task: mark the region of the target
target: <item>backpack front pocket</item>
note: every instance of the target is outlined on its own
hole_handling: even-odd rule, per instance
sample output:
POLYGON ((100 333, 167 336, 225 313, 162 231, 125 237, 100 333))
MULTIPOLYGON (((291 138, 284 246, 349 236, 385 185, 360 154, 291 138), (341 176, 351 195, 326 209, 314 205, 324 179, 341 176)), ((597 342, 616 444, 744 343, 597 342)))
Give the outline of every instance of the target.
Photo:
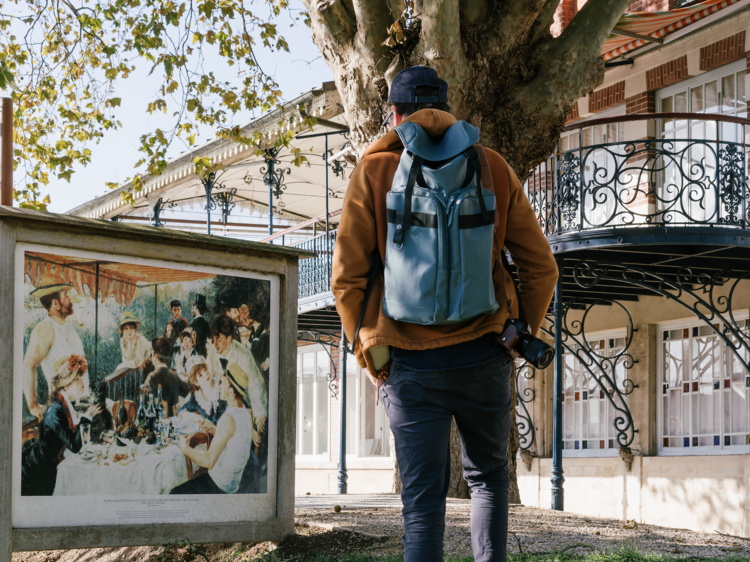
POLYGON ((445 309, 439 305, 447 300, 447 264, 445 258, 445 225, 442 203, 429 190, 415 187, 412 198, 411 217, 407 234, 400 246, 392 241, 403 216, 404 204, 404 191, 390 191, 386 197, 388 227, 385 269, 385 291, 383 303, 384 312, 390 317, 402 321, 420 324, 431 324, 445 319, 445 309))
POLYGON ((490 191, 482 187, 483 197, 489 217, 483 217, 477 194, 477 187, 470 187, 456 198, 449 211, 449 234, 451 241, 451 267, 450 304, 448 321, 461 321, 483 314, 493 314, 499 307, 495 297, 492 270, 492 256, 494 237, 495 195, 490 191))

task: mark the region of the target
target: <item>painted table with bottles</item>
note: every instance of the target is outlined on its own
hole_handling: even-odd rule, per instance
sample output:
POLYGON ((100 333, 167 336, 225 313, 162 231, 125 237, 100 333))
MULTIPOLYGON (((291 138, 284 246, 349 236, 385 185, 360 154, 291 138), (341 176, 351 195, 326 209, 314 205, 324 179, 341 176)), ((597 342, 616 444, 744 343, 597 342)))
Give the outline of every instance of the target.
POLYGON ((102 444, 90 443, 90 428, 84 428, 83 435, 84 446, 78 454, 66 449, 64 459, 58 466, 57 477, 54 495, 82 496, 137 495, 154 495, 169 494, 170 490, 188 480, 190 476, 188 461, 177 445, 177 440, 183 435, 195 433, 200 429, 194 421, 165 417, 166 409, 160 399, 143 392, 135 420, 129 419, 121 400, 113 409, 115 423, 120 425, 137 423, 141 427, 147 426, 155 430, 156 441, 150 444, 145 437, 131 438, 126 437, 139 433, 135 427, 127 432, 104 431, 102 444), (118 475, 113 478, 113 470, 118 475))

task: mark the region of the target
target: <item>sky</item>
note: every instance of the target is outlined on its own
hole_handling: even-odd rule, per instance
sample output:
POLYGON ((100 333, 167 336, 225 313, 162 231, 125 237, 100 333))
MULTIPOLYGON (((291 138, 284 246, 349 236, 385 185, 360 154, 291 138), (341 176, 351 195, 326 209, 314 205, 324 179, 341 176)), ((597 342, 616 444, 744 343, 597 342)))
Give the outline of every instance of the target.
MULTIPOLYGON (((124 81, 112 97, 121 97, 122 103, 116 115, 123 125, 119 130, 109 132, 98 145, 90 145, 92 160, 88 166, 76 168, 70 182, 54 179, 42 192, 50 195, 52 202, 48 210, 57 213, 63 213, 109 191, 104 182, 122 182, 134 174, 134 165, 141 157, 138 148, 140 136, 160 126, 168 127, 170 121, 163 116, 149 115, 145 109, 148 103, 156 98, 156 92, 159 82, 155 77, 148 77, 151 64, 143 64, 129 79, 124 81)), ((302 93, 334 78, 311 38, 311 30, 300 21, 295 23, 290 15, 285 13, 277 19, 278 30, 288 42, 290 52, 272 52, 259 46, 256 55, 264 71, 273 76, 281 88, 285 100, 290 100, 302 93)), ((169 158, 177 156, 188 147, 178 139, 170 148, 169 158)), ((198 144, 214 137, 214 129, 204 129, 196 140, 198 144)), ((234 117, 234 124, 244 124, 253 118, 252 114, 245 112, 234 117)), ((295 15, 303 6, 299 0, 291 0, 290 5, 295 15)))

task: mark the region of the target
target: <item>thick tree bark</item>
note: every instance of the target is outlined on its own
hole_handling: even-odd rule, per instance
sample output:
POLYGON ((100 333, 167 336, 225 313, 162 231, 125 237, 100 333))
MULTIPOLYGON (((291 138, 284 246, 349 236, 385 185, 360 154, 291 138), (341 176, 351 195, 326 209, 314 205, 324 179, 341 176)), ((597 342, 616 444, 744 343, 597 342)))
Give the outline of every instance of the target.
MULTIPOLYGON (((310 15, 314 41, 332 70, 351 131, 350 140, 358 155, 379 133, 379 127, 387 111, 388 87, 394 76, 405 67, 421 64, 434 68, 449 85, 449 101, 455 116, 481 128, 480 143, 502 154, 521 179, 525 179, 533 168, 553 153, 571 106, 602 82, 604 69, 601 52, 604 42, 631 0, 588 0, 560 37, 552 38, 549 28, 560 0, 303 0, 310 15)), ((512 500, 518 501, 515 468, 518 439, 511 436, 512 500)), ((459 477, 451 494, 460 496, 465 482, 459 477)), ((454 462, 458 453, 454 446, 454 462)))

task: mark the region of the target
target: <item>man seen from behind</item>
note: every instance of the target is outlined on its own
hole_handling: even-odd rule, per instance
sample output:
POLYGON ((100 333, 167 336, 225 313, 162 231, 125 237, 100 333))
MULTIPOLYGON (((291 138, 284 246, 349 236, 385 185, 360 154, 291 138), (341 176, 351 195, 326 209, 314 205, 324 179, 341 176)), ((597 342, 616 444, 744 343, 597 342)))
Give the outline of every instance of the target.
POLYGON ((331 286, 345 330, 359 363, 378 386, 393 434, 402 484, 405 562, 442 561, 446 497, 450 480, 450 426, 454 417, 461 436, 463 473, 472 491, 471 533, 474 555, 477 562, 506 560, 509 479, 507 451, 511 418, 511 391, 512 357, 498 339, 511 315, 527 322, 532 334, 538 333, 559 276, 554 258, 516 175, 498 153, 478 145, 479 130, 452 117, 448 103, 448 86, 433 69, 417 65, 396 75, 389 91, 390 131, 369 146, 352 174, 344 202, 334 255, 331 286), (452 218, 455 235, 469 241, 483 233, 486 250, 479 260, 486 267, 486 295, 471 289, 475 269, 441 252, 432 264, 415 250, 418 244, 435 239, 448 222, 431 210, 440 208, 452 218), (500 259, 504 246, 510 253, 520 281, 518 295, 500 259), (431 181, 454 165, 456 188, 446 193, 431 181), (368 299, 364 298, 374 261, 378 270, 368 299), (451 309, 440 295, 455 295, 464 294, 451 309), (484 298, 487 303, 474 315, 465 312, 484 298), (464 199, 475 211, 461 210, 464 199), (428 278, 432 269, 437 282, 428 278))

